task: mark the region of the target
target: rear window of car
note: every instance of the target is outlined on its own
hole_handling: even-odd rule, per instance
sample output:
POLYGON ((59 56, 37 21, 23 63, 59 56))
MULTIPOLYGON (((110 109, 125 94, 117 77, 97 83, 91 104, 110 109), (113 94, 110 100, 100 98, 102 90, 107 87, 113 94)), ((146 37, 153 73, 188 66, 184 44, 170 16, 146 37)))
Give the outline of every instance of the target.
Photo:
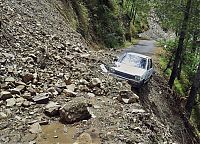
POLYGON ((140 68, 145 69, 147 64, 147 59, 139 56, 130 54, 127 54, 122 58, 121 63, 122 63, 136 67, 140 68))

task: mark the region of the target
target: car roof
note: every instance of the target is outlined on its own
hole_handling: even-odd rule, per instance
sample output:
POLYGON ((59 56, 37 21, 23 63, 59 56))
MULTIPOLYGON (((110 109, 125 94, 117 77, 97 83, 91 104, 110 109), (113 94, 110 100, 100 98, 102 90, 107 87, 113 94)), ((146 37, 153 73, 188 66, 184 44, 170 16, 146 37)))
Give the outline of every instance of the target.
POLYGON ((141 54, 132 52, 125 52, 128 54, 139 56, 143 58, 147 58, 151 59, 151 57, 141 54))

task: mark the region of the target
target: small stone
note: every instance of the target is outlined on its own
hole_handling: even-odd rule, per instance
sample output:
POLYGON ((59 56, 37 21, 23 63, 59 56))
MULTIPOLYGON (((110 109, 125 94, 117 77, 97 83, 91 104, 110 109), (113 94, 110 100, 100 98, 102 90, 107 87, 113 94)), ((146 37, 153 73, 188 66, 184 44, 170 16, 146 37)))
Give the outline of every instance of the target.
POLYGON ((91 135, 88 133, 82 133, 73 144, 93 144, 91 135))
POLYGON ((69 74, 65 74, 64 76, 64 80, 66 84, 71 84, 70 74, 69 76, 69 74))
POLYGON ((90 83, 88 81, 84 79, 80 79, 79 82, 81 84, 86 85, 90 83))
POLYGON ((87 93, 88 96, 92 98, 95 97, 95 94, 91 93, 87 93))
POLYGON ((5 113, 1 112, 0 113, 0 120, 3 119, 7 118, 7 115, 5 113))
POLYGON ((0 62, 3 66, 6 62, 6 59, 5 58, 1 58, 0 61, 0 62))
POLYGON ((19 121, 23 119, 21 117, 16 115, 15 118, 16 119, 19 121))
POLYGON ((35 96, 36 94, 36 90, 31 87, 29 87, 26 89, 30 92, 31 96, 35 96))
POLYGON ((33 98, 33 101, 39 104, 44 104, 48 103, 49 99, 49 97, 47 93, 41 93, 37 95, 33 98))
POLYGON ((16 104, 17 106, 21 106, 25 100, 25 99, 21 97, 16 99, 16 104))
POLYGON ((130 91, 120 91, 119 96, 118 95, 117 100, 123 103, 128 104, 133 103, 137 103, 139 101, 139 97, 137 95, 130 91))
POLYGON ((22 81, 26 83, 31 82, 34 80, 34 75, 30 73, 28 73, 23 76, 22 77, 22 81))
POLYGON ((144 113, 145 111, 146 110, 140 109, 132 109, 132 113, 144 113))
POLYGON ((60 105, 57 105, 59 104, 51 101, 45 106, 45 113, 49 116, 57 116, 59 113, 59 111, 58 111, 60 107, 60 105))
POLYGON ((97 105, 92 106, 96 109, 100 109, 101 107, 97 105))
POLYGON ((31 106, 30 105, 30 102, 26 100, 25 100, 22 105, 22 106, 27 107, 31 106))
POLYGON ((93 78, 91 81, 91 85, 92 87, 96 86, 100 86, 101 82, 102 81, 98 78, 93 78))
POLYGON ((62 88, 66 88, 66 83, 62 82, 63 83, 56 83, 55 86, 62 89, 62 88))
POLYGON ((29 131, 34 134, 37 134, 42 132, 42 131, 41 127, 39 123, 35 123, 31 125, 29 131))
POLYGON ((79 85, 78 88, 80 91, 89 92, 91 90, 85 85, 79 85))
POLYGON ((5 79, 5 82, 14 82, 16 80, 12 77, 9 77, 5 79))
POLYGON ((20 81, 16 81, 15 84, 17 86, 22 85, 26 86, 26 84, 24 82, 20 81))
POLYGON ((122 101, 127 104, 128 104, 129 100, 130 99, 122 98, 122 101))
POLYGON ((128 104, 135 103, 139 102, 139 95, 138 97, 135 93, 133 96, 129 98, 128 104))
POLYGON ((1 100, 5 100, 13 97, 11 93, 7 91, 2 91, 1 94, 0 100, 1 98, 1 100))
POLYGON ((9 89, 9 87, 8 83, 1 83, 0 85, 0 89, 9 89))
POLYGON ((28 100, 32 100, 32 98, 31 93, 27 92, 23 94, 22 97, 28 100))
POLYGON ((5 110, 5 111, 8 116, 12 115, 12 112, 10 108, 6 109, 5 110))
POLYGON ((67 127, 64 125, 63 131, 65 132, 63 133, 67 133, 68 131, 67 127))
POLYGON ((20 86, 15 87, 17 88, 11 89, 11 93, 14 94, 21 94, 22 92, 25 88, 25 86, 23 85, 18 85, 20 86))
POLYGON ((74 92, 75 88, 75 84, 70 84, 72 85, 67 85, 66 88, 71 91, 74 92))
POLYGON ((78 94, 68 89, 64 89, 63 92, 65 95, 65 96, 70 97, 76 97, 76 94, 78 94))
POLYGON ((14 71, 14 67, 13 66, 9 66, 8 68, 7 66, 7 69, 9 73, 13 73, 14 71))
POLYGON ((35 54, 29 54, 29 57, 33 58, 33 59, 36 63, 37 59, 37 58, 35 54))
POLYGON ((11 107, 15 105, 16 103, 16 99, 15 98, 11 98, 6 100, 7 104, 6 106, 9 107, 11 107))
POLYGON ((36 141, 31 141, 27 144, 36 144, 36 141))
POLYGON ((140 133, 142 133, 142 129, 139 127, 135 127, 134 130, 140 133))

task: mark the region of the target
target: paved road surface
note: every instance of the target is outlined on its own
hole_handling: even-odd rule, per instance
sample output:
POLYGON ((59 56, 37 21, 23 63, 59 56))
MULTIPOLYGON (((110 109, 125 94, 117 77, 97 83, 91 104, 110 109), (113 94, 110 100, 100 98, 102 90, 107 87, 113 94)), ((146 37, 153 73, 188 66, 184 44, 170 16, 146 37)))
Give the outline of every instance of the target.
POLYGON ((153 40, 141 40, 137 43, 139 44, 133 45, 129 47, 124 51, 122 52, 133 52, 142 54, 150 56, 153 56, 155 52, 156 48, 155 45, 155 41, 153 40))

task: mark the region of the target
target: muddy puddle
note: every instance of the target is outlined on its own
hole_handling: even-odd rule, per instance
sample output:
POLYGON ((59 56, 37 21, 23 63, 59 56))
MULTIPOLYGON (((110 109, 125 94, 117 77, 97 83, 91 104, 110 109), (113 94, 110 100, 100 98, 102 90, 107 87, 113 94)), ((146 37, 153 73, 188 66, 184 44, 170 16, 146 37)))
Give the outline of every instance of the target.
POLYGON ((36 140, 37 144, 98 144, 102 143, 100 142, 99 133, 95 130, 94 132, 94 129, 90 129, 81 134, 77 137, 76 133, 78 130, 79 129, 74 126, 67 126, 63 124, 59 123, 51 123, 50 125, 46 125, 42 126, 42 133, 39 134, 36 140))
POLYGON ((39 135, 37 139, 37 143, 40 144, 73 144, 73 143, 75 140, 73 138, 76 131, 76 128, 74 127, 68 127, 63 124, 59 123, 53 123, 49 125, 46 125, 42 126, 42 133, 40 134, 39 135))

